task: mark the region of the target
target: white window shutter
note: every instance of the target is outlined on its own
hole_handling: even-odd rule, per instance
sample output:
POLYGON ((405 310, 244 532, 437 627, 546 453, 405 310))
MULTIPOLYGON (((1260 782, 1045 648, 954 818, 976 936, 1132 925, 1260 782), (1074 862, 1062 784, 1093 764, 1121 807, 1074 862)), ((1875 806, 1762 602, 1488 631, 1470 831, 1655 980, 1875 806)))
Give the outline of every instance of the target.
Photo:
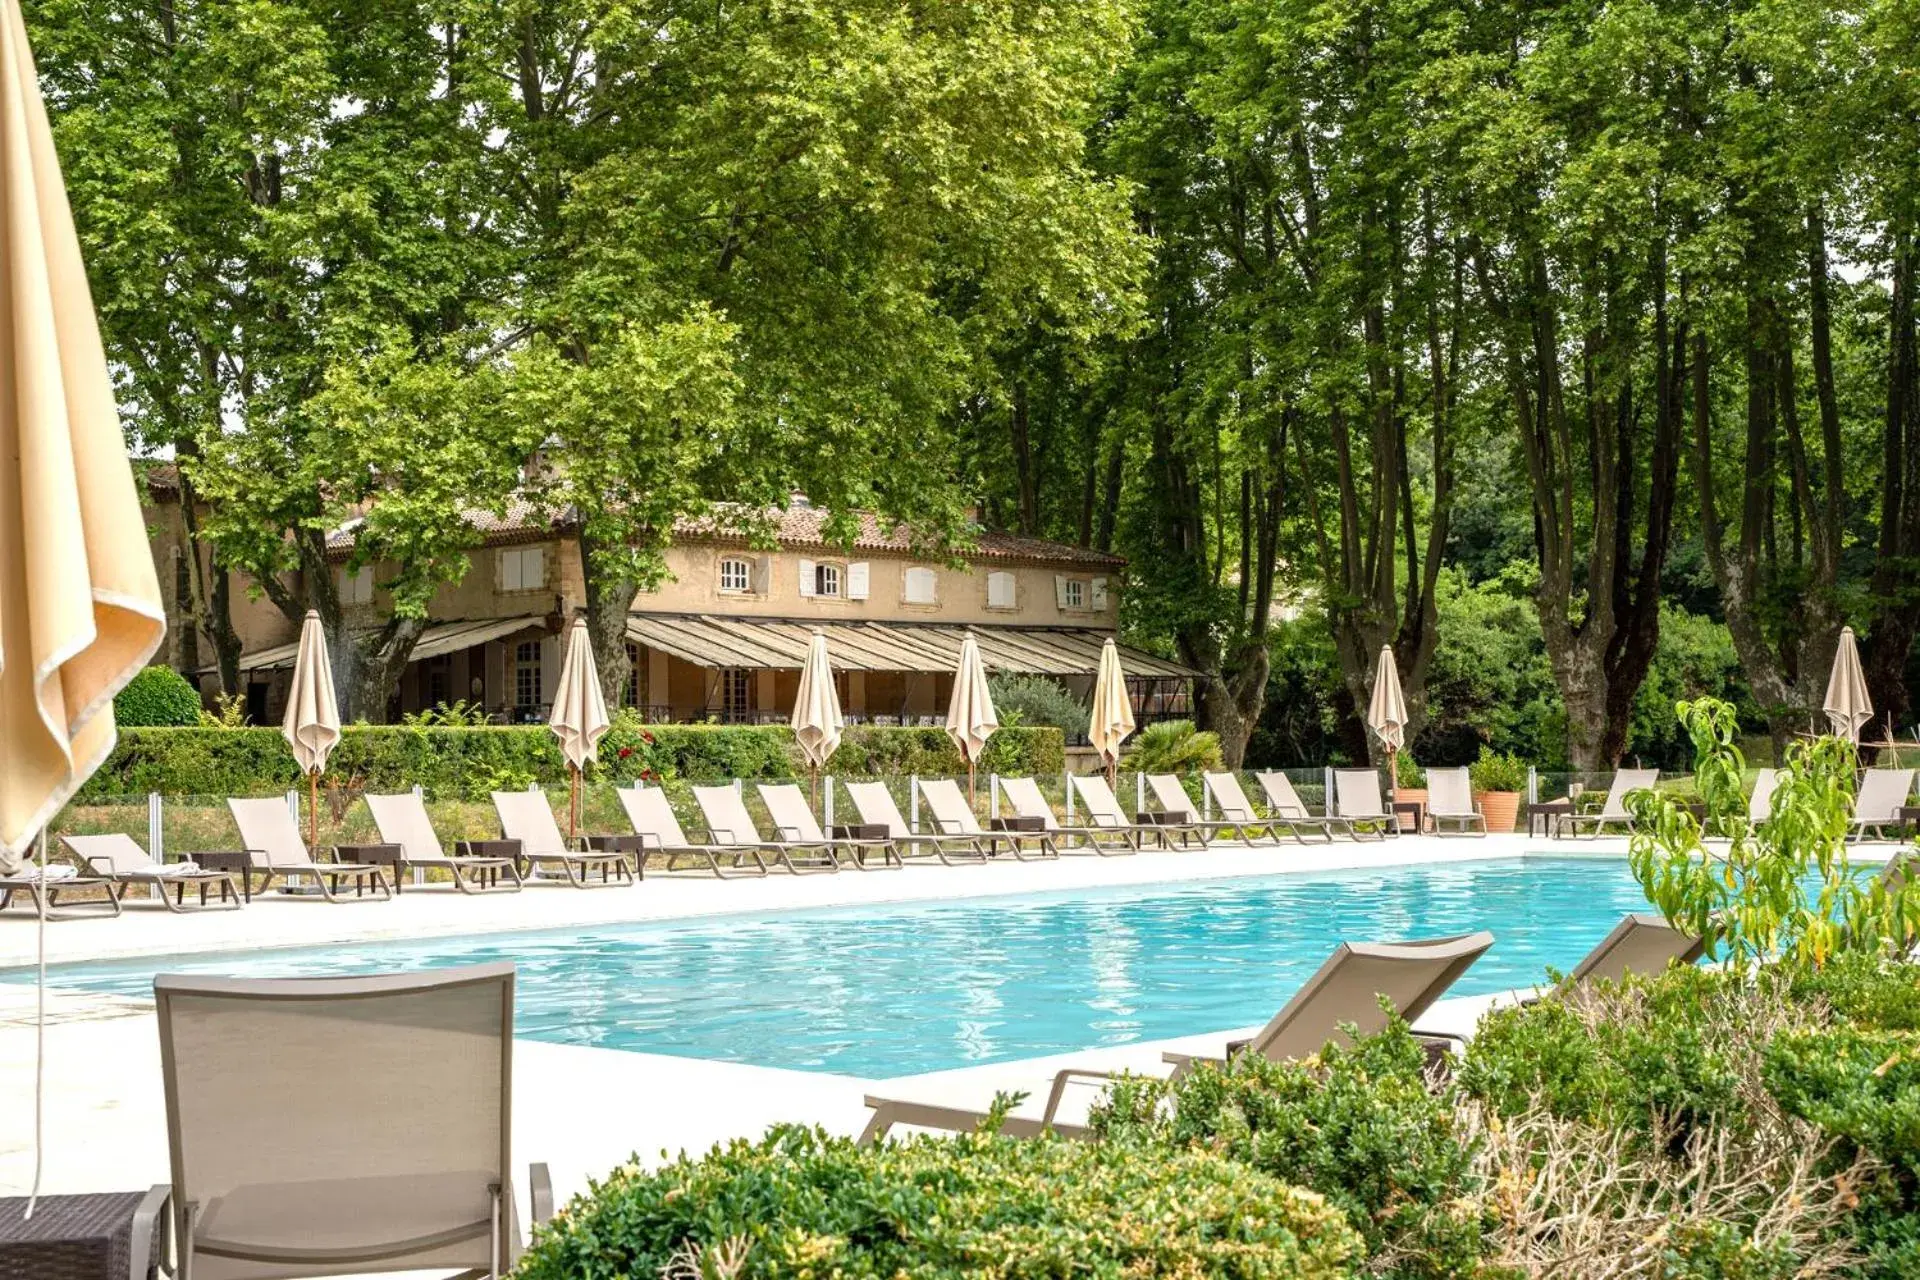
POLYGON ((545 582, 544 547, 536 545, 525 549, 522 570, 524 588, 530 590, 541 588, 545 582))
POLYGON ((1016 604, 1016 582, 1014 574, 1004 571, 996 571, 988 574, 988 607, 993 608, 1013 608, 1016 604))
POLYGON ((799 594, 804 597, 811 597, 815 595, 817 582, 815 562, 809 559, 798 560, 799 594))
POLYGON ((772 562, 770 557, 760 556, 754 563, 752 579, 753 590, 756 594, 765 595, 770 594, 772 562))
POLYGON ((1056 599, 1057 607, 1063 611, 1069 609, 1068 594, 1068 578, 1064 575, 1055 575, 1056 599))
POLYGON ((1096 611, 1104 610, 1107 606, 1108 579, 1104 577, 1096 577, 1091 580, 1089 598, 1090 608, 1096 611))
POLYGON ((516 591, 520 589, 519 578, 520 561, 516 549, 503 549, 499 554, 499 581, 501 591, 516 591))
POLYGON ((869 595, 869 566, 867 562, 855 562, 847 565, 845 591, 848 598, 854 600, 866 600, 869 595))

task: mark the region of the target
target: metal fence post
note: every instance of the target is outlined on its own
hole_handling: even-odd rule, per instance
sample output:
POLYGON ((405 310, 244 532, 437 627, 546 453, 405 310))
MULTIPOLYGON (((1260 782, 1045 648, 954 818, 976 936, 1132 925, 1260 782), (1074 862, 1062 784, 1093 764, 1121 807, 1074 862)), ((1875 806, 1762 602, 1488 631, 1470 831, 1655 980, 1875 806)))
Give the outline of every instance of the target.
POLYGON ((1065 821, 1068 826, 1074 825, 1074 790, 1072 773, 1069 769, 1063 773, 1065 821))
POLYGON ((1527 800, 1529 807, 1537 806, 1538 802, 1538 787, 1539 783, 1537 767, 1531 764, 1528 769, 1527 800))
POLYGON ((920 799, 917 774, 909 774, 909 789, 910 811, 909 818, 910 830, 917 835, 920 830, 919 801, 920 799))
POLYGON ((990 803, 989 816, 991 820, 999 817, 1000 797, 999 778, 997 772, 990 773, 990 803))
POLYGON ((1146 785, 1144 771, 1136 771, 1136 814, 1146 811, 1146 785))
POLYGON ((1323 813, 1328 816, 1332 816, 1336 813, 1333 769, 1329 766, 1323 766, 1323 813))
POLYGON ((163 801, 160 793, 155 791, 148 794, 148 820, 149 824, 148 843, 151 856, 157 862, 164 862, 164 842, 163 801))
POLYGON ((1213 813, 1213 803, 1212 788, 1206 785, 1203 778, 1202 797, 1202 815, 1203 821, 1211 821, 1213 813))
POLYGON ((822 818, 823 824, 830 833, 834 823, 834 782, 831 774, 823 777, 823 789, 822 818))

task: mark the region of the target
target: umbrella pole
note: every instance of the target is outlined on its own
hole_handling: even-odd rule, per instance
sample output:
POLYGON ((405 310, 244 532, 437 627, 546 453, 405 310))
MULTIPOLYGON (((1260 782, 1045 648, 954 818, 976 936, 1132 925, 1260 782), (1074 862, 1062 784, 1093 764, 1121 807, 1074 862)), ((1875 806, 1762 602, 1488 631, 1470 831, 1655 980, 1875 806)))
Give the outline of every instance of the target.
POLYGON ((968 762, 968 797, 970 808, 977 808, 976 797, 976 767, 974 761, 969 757, 968 762))
POLYGON ((1397 762, 1397 749, 1389 745, 1388 755, 1389 761, 1389 790, 1392 803, 1398 803, 1397 762))
POLYGON ((570 766, 569 834, 570 838, 578 835, 580 801, 580 770, 576 767, 570 766))
POLYGON ((309 771, 309 811, 310 817, 309 854, 311 855, 318 846, 318 827, 317 784, 319 769, 309 771))

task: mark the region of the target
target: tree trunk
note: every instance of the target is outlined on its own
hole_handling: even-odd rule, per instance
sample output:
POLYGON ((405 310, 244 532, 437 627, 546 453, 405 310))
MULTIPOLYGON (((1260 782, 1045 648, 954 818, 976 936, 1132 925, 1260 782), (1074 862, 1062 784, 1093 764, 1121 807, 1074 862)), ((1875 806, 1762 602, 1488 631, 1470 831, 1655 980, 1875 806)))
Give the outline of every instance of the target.
POLYGON ((1872 584, 1877 607, 1865 667, 1870 694, 1881 722, 1903 723, 1912 704, 1904 673, 1920 624, 1920 330, 1913 292, 1920 280, 1920 248, 1912 225, 1893 230, 1893 271, 1888 340, 1888 372, 1880 511, 1880 536, 1872 584))
POLYGON ((584 615, 604 699, 609 710, 622 706, 630 671, 627 649, 626 627, 633 600, 640 589, 640 583, 622 575, 607 575, 597 561, 592 541, 583 535, 578 538, 585 596, 584 615))

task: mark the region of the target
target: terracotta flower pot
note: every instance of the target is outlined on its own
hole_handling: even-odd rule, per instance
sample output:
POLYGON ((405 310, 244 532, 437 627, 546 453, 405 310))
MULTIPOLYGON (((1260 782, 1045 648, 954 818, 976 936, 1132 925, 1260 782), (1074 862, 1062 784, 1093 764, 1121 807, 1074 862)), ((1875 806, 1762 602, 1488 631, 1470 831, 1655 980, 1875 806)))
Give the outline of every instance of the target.
POLYGON ((1517 792, 1476 791, 1474 795, 1474 801, 1484 816, 1487 829, 1490 833, 1510 833, 1515 830, 1520 796, 1517 792))

